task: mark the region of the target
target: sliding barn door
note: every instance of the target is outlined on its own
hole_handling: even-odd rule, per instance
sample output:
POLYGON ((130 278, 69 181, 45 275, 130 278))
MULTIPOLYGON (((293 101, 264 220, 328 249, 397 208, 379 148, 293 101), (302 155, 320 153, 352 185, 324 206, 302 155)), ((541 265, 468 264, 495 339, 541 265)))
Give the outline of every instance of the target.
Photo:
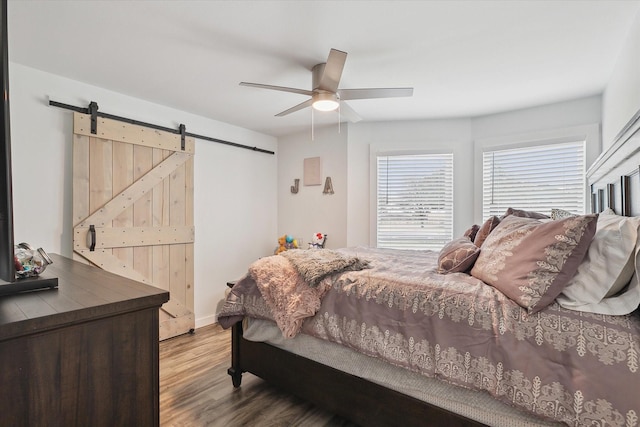
POLYGON ((170 300, 160 309, 160 338, 165 339, 193 330, 194 264, 193 247, 194 237, 193 214, 193 159, 195 143, 193 138, 186 138, 183 151, 180 135, 98 117, 96 133, 91 134, 91 116, 74 112, 73 185, 74 256, 110 272, 170 291, 170 300))

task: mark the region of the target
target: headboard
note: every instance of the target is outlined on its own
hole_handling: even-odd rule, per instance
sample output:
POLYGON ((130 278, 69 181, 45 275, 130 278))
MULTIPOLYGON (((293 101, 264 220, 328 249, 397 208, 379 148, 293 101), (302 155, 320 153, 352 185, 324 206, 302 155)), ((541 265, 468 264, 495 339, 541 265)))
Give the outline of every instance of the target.
POLYGON ((639 110, 618 135, 612 146, 600 155, 586 173, 586 178, 591 190, 591 209, 593 213, 601 212, 607 208, 613 209, 618 215, 633 216, 640 216, 640 112, 639 110))

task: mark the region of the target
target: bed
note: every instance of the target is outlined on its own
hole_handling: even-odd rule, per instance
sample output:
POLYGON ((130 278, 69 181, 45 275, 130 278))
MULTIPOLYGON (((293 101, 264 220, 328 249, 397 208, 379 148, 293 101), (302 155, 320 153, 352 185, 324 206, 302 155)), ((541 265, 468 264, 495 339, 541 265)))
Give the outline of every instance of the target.
POLYGON ((613 146, 600 156, 586 174, 592 191, 592 211, 600 215, 565 215, 559 211, 551 220, 530 217, 535 213, 512 210, 491 224, 489 220, 459 239, 452 252, 398 251, 361 247, 336 250, 298 251, 287 256, 268 257, 253 264, 248 275, 234 285, 218 318, 221 325, 232 328, 232 365, 228 371, 236 388, 241 385, 242 372, 248 372, 361 425, 470 425, 521 426, 558 425, 638 426, 640 414, 640 329, 638 269, 640 265, 640 245, 637 234, 640 221, 640 121, 631 121, 613 146), (548 257, 534 263, 547 266, 542 273, 513 260, 530 258, 505 257, 503 253, 532 252, 535 241, 548 257), (545 286, 514 286, 525 273, 545 286), (305 266, 332 264, 332 270, 301 271, 305 266), (332 257, 331 262, 314 264, 304 257, 332 257), (562 235, 554 247, 540 236, 562 235), (474 247, 482 247, 471 266, 466 264, 474 247), (523 245, 518 236, 537 236, 523 245), (593 280, 606 289, 593 292, 593 280), (473 244, 481 234, 485 243, 473 244))

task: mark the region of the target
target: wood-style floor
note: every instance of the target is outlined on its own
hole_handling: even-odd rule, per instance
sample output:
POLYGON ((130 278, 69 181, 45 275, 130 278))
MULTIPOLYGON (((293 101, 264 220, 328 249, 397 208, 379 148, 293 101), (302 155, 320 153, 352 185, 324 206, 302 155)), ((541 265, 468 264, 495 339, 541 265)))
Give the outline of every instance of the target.
POLYGON ((244 373, 241 388, 234 389, 227 371, 230 365, 230 331, 225 331, 218 324, 196 329, 195 334, 178 336, 160 343, 160 422, 161 426, 296 426, 333 426, 354 427, 355 425, 271 386, 252 374, 244 373))

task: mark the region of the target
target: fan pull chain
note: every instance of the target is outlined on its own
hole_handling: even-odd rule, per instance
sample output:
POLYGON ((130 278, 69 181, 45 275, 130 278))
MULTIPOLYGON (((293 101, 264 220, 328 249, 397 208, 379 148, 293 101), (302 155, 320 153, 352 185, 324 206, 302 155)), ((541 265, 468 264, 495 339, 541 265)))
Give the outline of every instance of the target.
POLYGON ((315 109, 311 108, 311 138, 313 142, 314 140, 314 110, 315 109))
POLYGON ((339 100, 338 107, 338 133, 340 133, 341 129, 341 103, 339 100))

